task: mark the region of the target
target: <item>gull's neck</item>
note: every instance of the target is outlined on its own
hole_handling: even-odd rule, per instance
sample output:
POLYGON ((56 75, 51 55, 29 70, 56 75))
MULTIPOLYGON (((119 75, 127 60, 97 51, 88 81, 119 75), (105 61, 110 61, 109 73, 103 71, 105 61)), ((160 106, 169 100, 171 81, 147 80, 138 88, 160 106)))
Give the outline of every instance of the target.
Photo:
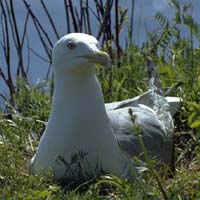
POLYGON ((79 121, 84 120, 87 124, 87 122, 91 124, 96 122, 95 126, 109 128, 104 126, 109 125, 108 119, 105 108, 104 103, 103 95, 97 79, 95 75, 94 71, 91 70, 90 72, 83 75, 81 74, 76 74, 75 76, 71 75, 61 74, 56 74, 55 72, 54 93, 52 109, 49 122, 54 121, 52 124, 59 123, 67 126, 67 123, 73 123, 77 122, 78 127, 79 121))

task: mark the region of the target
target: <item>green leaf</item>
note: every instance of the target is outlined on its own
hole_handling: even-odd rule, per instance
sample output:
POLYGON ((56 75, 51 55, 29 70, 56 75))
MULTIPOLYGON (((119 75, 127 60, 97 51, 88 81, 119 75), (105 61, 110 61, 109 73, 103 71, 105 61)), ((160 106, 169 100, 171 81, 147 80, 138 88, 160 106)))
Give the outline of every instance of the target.
POLYGON ((191 127, 192 128, 199 128, 200 126, 200 120, 194 122, 190 125, 191 127))

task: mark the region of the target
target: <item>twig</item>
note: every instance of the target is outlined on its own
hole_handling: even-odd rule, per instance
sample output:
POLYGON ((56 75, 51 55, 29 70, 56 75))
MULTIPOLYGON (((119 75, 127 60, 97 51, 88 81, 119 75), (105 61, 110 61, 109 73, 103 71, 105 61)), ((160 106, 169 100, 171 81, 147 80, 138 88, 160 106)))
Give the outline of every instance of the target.
POLYGON ((43 0, 41 0, 42 7, 43 7, 46 14, 52 27, 55 34, 58 40, 60 38, 55 25, 53 20, 45 4, 43 0))
POLYGON ((71 28, 70 24, 70 20, 69 13, 68 9, 67 0, 64 0, 65 13, 67 26, 67 33, 70 33, 71 31, 71 29, 70 26, 71 28))
POLYGON ((29 40, 28 36, 26 36, 27 50, 27 63, 26 72, 28 75, 30 64, 30 49, 29 40))
POLYGON ((46 75, 46 80, 48 80, 51 68, 51 63, 49 63, 48 69, 46 75))
POLYGON ((90 20, 89 11, 89 7, 88 0, 86 0, 86 10, 85 8, 86 17, 88 32, 90 34, 92 34, 90 24, 90 20))
POLYGON ((29 12, 27 12, 27 13, 24 25, 23 27, 24 27, 22 35, 21 44, 23 47, 24 43, 27 30, 28 21, 29 17, 29 12))
MULTIPOLYGON (((107 23, 109 14, 110 14, 111 6, 111 4, 112 0, 107 0, 105 7, 105 11, 103 15, 103 19, 97 35, 97 39, 99 40, 101 36, 104 31, 104 29, 107 23)), ((98 2, 96 5, 100 6, 99 5, 98 2)))
POLYGON ((0 91, 0 96, 6 103, 8 100, 5 95, 3 95, 0 91))
POLYGON ((82 11, 83 24, 84 30, 87 34, 88 33, 87 24, 87 19, 86 15, 87 15, 85 7, 83 7, 82 9, 83 13, 82 11))
POLYGON ((39 21, 30 8, 30 6, 27 2, 26 0, 23 0, 23 2, 25 6, 29 12, 33 20, 34 24, 35 25, 36 25, 38 29, 36 29, 40 31, 41 29, 41 31, 44 35, 48 42, 51 47, 53 47, 53 44, 50 39, 47 33, 44 29, 40 22, 39 21), (40 30, 39 29, 40 27, 40 30))
POLYGON ((117 51, 116 53, 117 67, 120 67, 120 54, 119 39, 119 31, 118 16, 118 5, 119 7, 118 2, 119 4, 118 0, 115 0, 115 34, 116 40, 115 38, 116 46, 116 51, 117 51))
MULTIPOLYGON (((19 72, 21 69, 22 77, 26 79, 27 79, 27 78, 24 68, 23 63, 23 59, 22 54, 23 44, 20 40, 19 31, 17 25, 16 19, 15 12, 13 5, 13 0, 10 0, 10 13, 11 15, 14 28, 14 33, 16 40, 15 46, 16 46, 17 51, 19 60, 18 63, 17 74, 19 77, 19 72)), ((26 33, 26 26, 27 22, 25 22, 25 26, 24 28, 26 33)), ((28 20, 28 19, 29 18, 25 19, 28 20)))
MULTIPOLYGON (((83 19, 84 9, 82 1, 80 1, 80 18, 77 17, 78 20, 79 18, 79 25, 80 31, 81 33, 83 29, 82 25, 83 27, 83 19)), ((76 7, 75 10, 77 11, 76 7)))
POLYGON ((29 48, 30 52, 31 52, 35 55, 42 60, 47 63, 50 63, 50 61, 40 55, 34 50, 31 48, 29 48))
POLYGON ((99 16, 99 11, 96 7, 96 11, 98 13, 94 13, 96 12, 89 6, 89 4, 86 4, 86 5, 88 9, 89 11, 90 9, 90 12, 94 15, 98 22, 101 22, 100 15, 99 16))
POLYGON ((1 0, 0 2, 0 4, 2 11, 2 21, 1 25, 2 29, 3 41, 2 45, 4 50, 4 55, 7 67, 7 78, 6 76, 3 72, 2 68, 1 71, 1 75, 5 82, 9 90, 10 96, 10 102, 13 106, 14 104, 14 98, 13 96, 15 91, 14 90, 14 86, 11 74, 10 57, 10 42, 8 26, 8 21, 5 9, 3 4, 1 0), (4 26, 3 24, 4 21, 4 26))
POLYGON ((80 19, 79 18, 79 13, 78 15, 79 11, 78 13, 76 6, 74 9, 74 11, 77 21, 79 29, 78 32, 82 32, 82 18, 81 20, 82 16, 81 18, 82 14, 82 12, 81 10, 80 19))
POLYGON ((74 28, 75 33, 76 32, 78 32, 78 27, 75 16, 73 8, 73 5, 71 0, 68 0, 69 3, 69 7, 72 19, 74 28))
POLYGON ((136 0, 132 0, 131 10, 131 14, 130 29, 129 35, 130 43, 134 42, 133 41, 133 29, 134 15, 135 1, 136 0))
POLYGON ((23 2, 26 8, 30 14, 31 17, 33 21, 33 23, 35 27, 41 42, 47 55, 49 58, 50 61, 51 59, 51 55, 50 50, 47 45, 42 35, 43 33, 48 42, 52 49, 53 45, 48 35, 42 26, 39 21, 34 14, 30 8, 30 6, 27 2, 26 0, 23 0, 23 2))
POLYGON ((9 80, 7 80, 5 75, 1 67, 0 68, 0 75, 6 84, 8 84, 7 81, 9 80))

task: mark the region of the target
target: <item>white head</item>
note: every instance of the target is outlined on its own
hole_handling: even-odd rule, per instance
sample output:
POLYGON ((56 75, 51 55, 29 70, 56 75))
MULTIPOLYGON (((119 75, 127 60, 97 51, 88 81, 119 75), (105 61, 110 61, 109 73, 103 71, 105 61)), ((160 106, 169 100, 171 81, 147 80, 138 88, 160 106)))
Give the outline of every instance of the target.
POLYGON ((100 64, 106 66, 110 66, 111 62, 110 58, 107 53, 103 52, 98 49, 98 42, 96 38, 90 35, 82 33, 70 33, 70 34, 63 36, 55 45, 52 52, 52 63, 54 68, 54 72, 57 73, 70 73, 86 71, 94 68, 94 64, 100 64))

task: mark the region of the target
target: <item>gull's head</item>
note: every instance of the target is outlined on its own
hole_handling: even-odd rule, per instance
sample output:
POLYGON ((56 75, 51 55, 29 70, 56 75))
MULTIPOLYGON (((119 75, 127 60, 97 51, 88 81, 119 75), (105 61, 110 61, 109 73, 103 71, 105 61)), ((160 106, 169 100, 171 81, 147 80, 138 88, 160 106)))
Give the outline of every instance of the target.
POLYGON ((70 33, 70 34, 63 36, 55 45, 52 52, 52 63, 54 68, 54 72, 66 73, 75 72, 80 72, 89 70, 93 68, 95 64, 99 64, 105 66, 110 66, 111 64, 111 60, 109 56, 106 52, 100 51, 98 47, 98 42, 96 38, 90 35, 82 33, 70 33))

